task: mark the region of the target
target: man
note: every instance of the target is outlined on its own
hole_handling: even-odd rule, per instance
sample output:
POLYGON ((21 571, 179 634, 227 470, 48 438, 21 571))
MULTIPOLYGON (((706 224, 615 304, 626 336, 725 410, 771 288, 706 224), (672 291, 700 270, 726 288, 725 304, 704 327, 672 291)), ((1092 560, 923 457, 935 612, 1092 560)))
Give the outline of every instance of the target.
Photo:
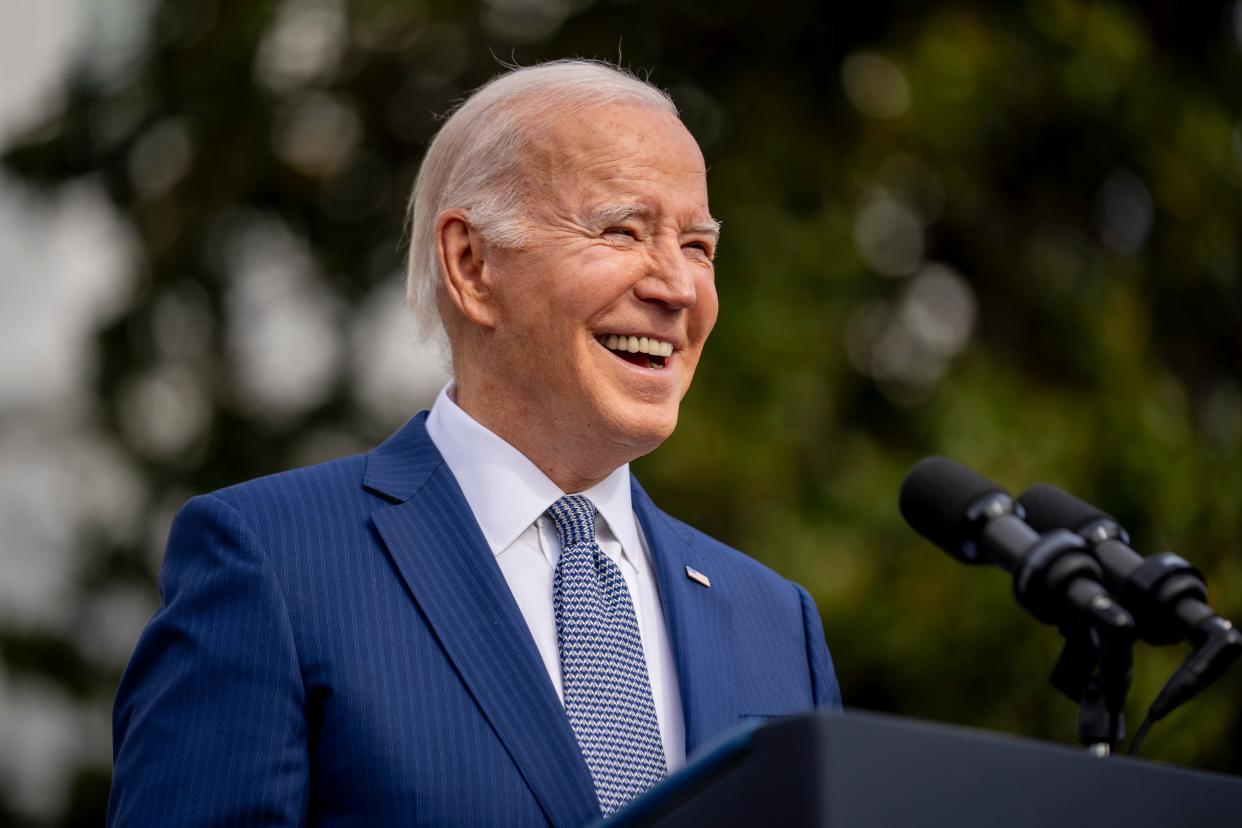
POLYGON ((409 290, 418 310, 434 308, 447 336, 455 379, 434 404, 370 453, 255 481, 191 500, 174 523, 161 576, 162 605, 142 635, 119 690, 115 714, 115 772, 109 819, 118 824, 585 824, 613 811, 679 765, 699 746, 743 720, 840 704, 838 691, 816 608, 803 589, 658 510, 629 474, 628 463, 668 438, 717 312, 712 263, 719 229, 708 210, 704 161, 668 99, 653 87, 603 64, 570 61, 511 71, 476 92, 445 124, 424 158, 413 198, 409 290))

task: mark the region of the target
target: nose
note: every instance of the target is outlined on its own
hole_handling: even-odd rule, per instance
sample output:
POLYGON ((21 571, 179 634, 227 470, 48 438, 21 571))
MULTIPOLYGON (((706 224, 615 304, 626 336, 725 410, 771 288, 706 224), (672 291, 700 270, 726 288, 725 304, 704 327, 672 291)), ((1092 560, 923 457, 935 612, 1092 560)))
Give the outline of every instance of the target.
POLYGON ((701 278, 704 267, 701 263, 691 261, 682 250, 678 241, 674 239, 662 245, 650 263, 648 271, 634 287, 635 295, 644 300, 660 303, 671 309, 677 310, 688 309, 696 303, 698 296, 697 278, 701 278))

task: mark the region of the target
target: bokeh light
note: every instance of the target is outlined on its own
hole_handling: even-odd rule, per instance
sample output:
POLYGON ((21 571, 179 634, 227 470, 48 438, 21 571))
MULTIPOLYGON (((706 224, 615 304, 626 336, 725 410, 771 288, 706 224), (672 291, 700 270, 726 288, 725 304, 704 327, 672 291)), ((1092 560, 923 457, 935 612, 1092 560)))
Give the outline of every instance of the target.
POLYGON ((841 66, 842 83, 849 101, 863 114, 876 119, 892 119, 904 114, 910 105, 911 92, 909 83, 903 71, 890 59, 877 53, 862 51, 847 55, 841 66))

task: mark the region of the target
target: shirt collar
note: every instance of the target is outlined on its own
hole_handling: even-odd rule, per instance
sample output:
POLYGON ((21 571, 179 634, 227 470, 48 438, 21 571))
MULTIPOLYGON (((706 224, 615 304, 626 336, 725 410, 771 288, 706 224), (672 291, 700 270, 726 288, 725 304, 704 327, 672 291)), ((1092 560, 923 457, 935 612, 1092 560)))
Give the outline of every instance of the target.
MULTIPOLYGON (((440 392, 427 419, 427 431, 458 483, 494 555, 506 549, 564 493, 522 453, 468 415, 453 401, 454 383, 450 381, 440 392)), ((637 563, 643 556, 632 506, 629 465, 625 464, 582 493, 591 500, 630 560, 637 563)))

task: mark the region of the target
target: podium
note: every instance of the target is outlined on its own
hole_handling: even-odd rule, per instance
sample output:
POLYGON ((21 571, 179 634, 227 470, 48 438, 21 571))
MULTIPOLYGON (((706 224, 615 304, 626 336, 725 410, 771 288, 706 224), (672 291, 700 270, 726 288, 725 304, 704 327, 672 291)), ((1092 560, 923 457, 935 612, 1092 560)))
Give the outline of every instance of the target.
POLYGON ((648 826, 808 826, 834 828, 929 826, 1024 828, 1103 828, 1110 826, 1237 828, 1242 825, 1242 778, 1120 757, 1094 757, 1081 750, 1025 739, 868 713, 826 711, 765 723, 747 723, 698 755, 690 764, 600 824, 609 828, 648 826))

